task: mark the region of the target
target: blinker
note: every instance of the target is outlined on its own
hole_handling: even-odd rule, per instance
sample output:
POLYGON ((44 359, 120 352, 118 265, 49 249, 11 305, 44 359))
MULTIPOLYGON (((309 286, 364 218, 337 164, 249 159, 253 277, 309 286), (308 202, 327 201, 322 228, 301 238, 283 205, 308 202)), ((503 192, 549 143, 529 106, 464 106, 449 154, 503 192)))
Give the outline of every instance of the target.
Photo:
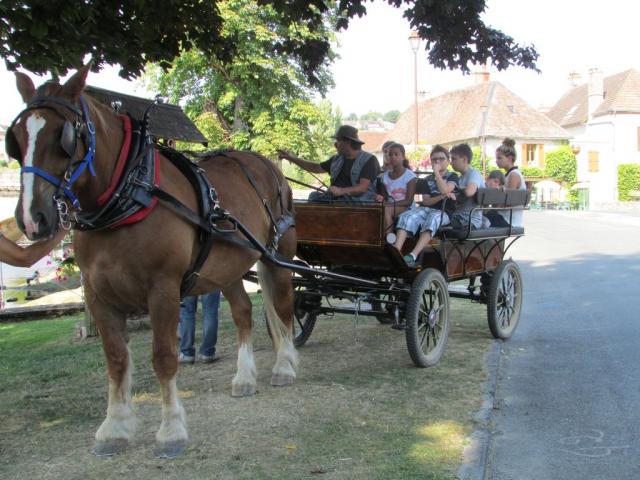
MULTIPOLYGON (((69 158, 73 158, 75 154, 77 146, 77 130, 73 123, 67 120, 63 126, 60 138, 60 146, 69 158)), ((8 156, 22 164, 22 156, 20 148, 14 133, 11 128, 6 131, 5 138, 5 150, 8 156)))
POLYGON ((20 163, 22 163, 22 157, 20 148, 14 133, 10 127, 6 132, 5 137, 5 150, 9 158, 15 159, 20 163))
POLYGON ((67 120, 64 124, 61 135, 60 140, 60 146, 70 158, 74 157, 77 145, 77 132, 76 128, 71 122, 67 120))

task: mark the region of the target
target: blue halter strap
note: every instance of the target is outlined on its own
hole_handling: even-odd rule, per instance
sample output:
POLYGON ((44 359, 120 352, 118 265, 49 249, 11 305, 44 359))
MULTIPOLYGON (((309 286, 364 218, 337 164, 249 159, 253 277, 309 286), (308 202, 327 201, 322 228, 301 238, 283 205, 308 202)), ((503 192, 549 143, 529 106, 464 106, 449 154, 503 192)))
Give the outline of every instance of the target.
MULTIPOLYGON (((45 171, 37 167, 29 166, 21 168, 21 174, 26 173, 32 173, 46 180, 58 188, 69 200, 75 209, 81 210, 80 202, 71 190, 73 184, 87 168, 92 176, 96 176, 93 163, 95 157, 96 145, 95 128, 89 117, 88 108, 85 98, 81 96, 80 101, 82 109, 82 123, 86 126, 89 139, 89 143, 86 154, 83 158, 71 172, 70 171, 74 164, 72 157, 63 181, 45 171)), ((54 100, 55 97, 47 97, 49 98, 36 99, 34 103, 30 108, 39 108, 39 104, 51 100, 68 108, 77 113, 77 108, 73 105, 65 101, 54 100)))

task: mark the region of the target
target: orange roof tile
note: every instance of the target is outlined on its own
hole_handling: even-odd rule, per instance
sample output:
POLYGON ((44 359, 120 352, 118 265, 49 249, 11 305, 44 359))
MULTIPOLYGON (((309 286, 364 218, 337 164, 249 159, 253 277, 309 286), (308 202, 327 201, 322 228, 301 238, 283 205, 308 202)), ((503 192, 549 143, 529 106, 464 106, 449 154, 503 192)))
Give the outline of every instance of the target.
MULTIPOLYGON (((562 128, 546 116, 529 105, 499 82, 490 81, 459 90, 455 90, 419 103, 419 140, 428 144, 451 144, 486 137, 511 137, 517 139, 567 139, 571 136, 562 128)), ((388 136, 404 144, 414 144, 415 130, 415 105, 401 114, 394 130, 388 136)))

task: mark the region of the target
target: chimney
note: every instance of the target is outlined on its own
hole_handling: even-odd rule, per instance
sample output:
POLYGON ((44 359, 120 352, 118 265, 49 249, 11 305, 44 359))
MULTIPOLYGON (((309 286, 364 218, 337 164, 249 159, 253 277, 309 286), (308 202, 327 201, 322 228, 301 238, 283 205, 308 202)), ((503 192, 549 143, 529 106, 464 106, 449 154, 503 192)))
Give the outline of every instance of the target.
POLYGON ((490 80, 490 73, 487 68, 486 64, 484 65, 483 65, 477 70, 473 73, 474 77, 474 84, 477 85, 491 81, 490 80))
POLYGON ((603 74, 598 68, 593 68, 589 70, 588 91, 588 116, 589 120, 592 118, 594 113, 597 109, 604 99, 603 74))
POLYGON ((568 79, 570 87, 575 87, 580 83, 581 77, 580 73, 576 71, 571 71, 568 76, 568 79))

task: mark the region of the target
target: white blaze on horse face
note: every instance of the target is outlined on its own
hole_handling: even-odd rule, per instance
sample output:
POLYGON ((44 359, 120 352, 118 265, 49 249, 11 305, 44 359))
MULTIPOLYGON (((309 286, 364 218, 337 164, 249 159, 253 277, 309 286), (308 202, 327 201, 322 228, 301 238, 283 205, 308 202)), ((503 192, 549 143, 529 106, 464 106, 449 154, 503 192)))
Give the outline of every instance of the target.
MULTIPOLYGON (((34 234, 37 230, 37 226, 33 220, 30 211, 33 200, 34 187, 35 177, 35 173, 22 173, 23 191, 22 201, 23 219, 27 236, 34 234)), ((45 119, 34 113, 27 118, 26 125, 28 140, 27 148, 24 160, 23 167, 29 167, 33 166, 33 159, 35 152, 38 133, 43 129, 46 123, 45 119)))

